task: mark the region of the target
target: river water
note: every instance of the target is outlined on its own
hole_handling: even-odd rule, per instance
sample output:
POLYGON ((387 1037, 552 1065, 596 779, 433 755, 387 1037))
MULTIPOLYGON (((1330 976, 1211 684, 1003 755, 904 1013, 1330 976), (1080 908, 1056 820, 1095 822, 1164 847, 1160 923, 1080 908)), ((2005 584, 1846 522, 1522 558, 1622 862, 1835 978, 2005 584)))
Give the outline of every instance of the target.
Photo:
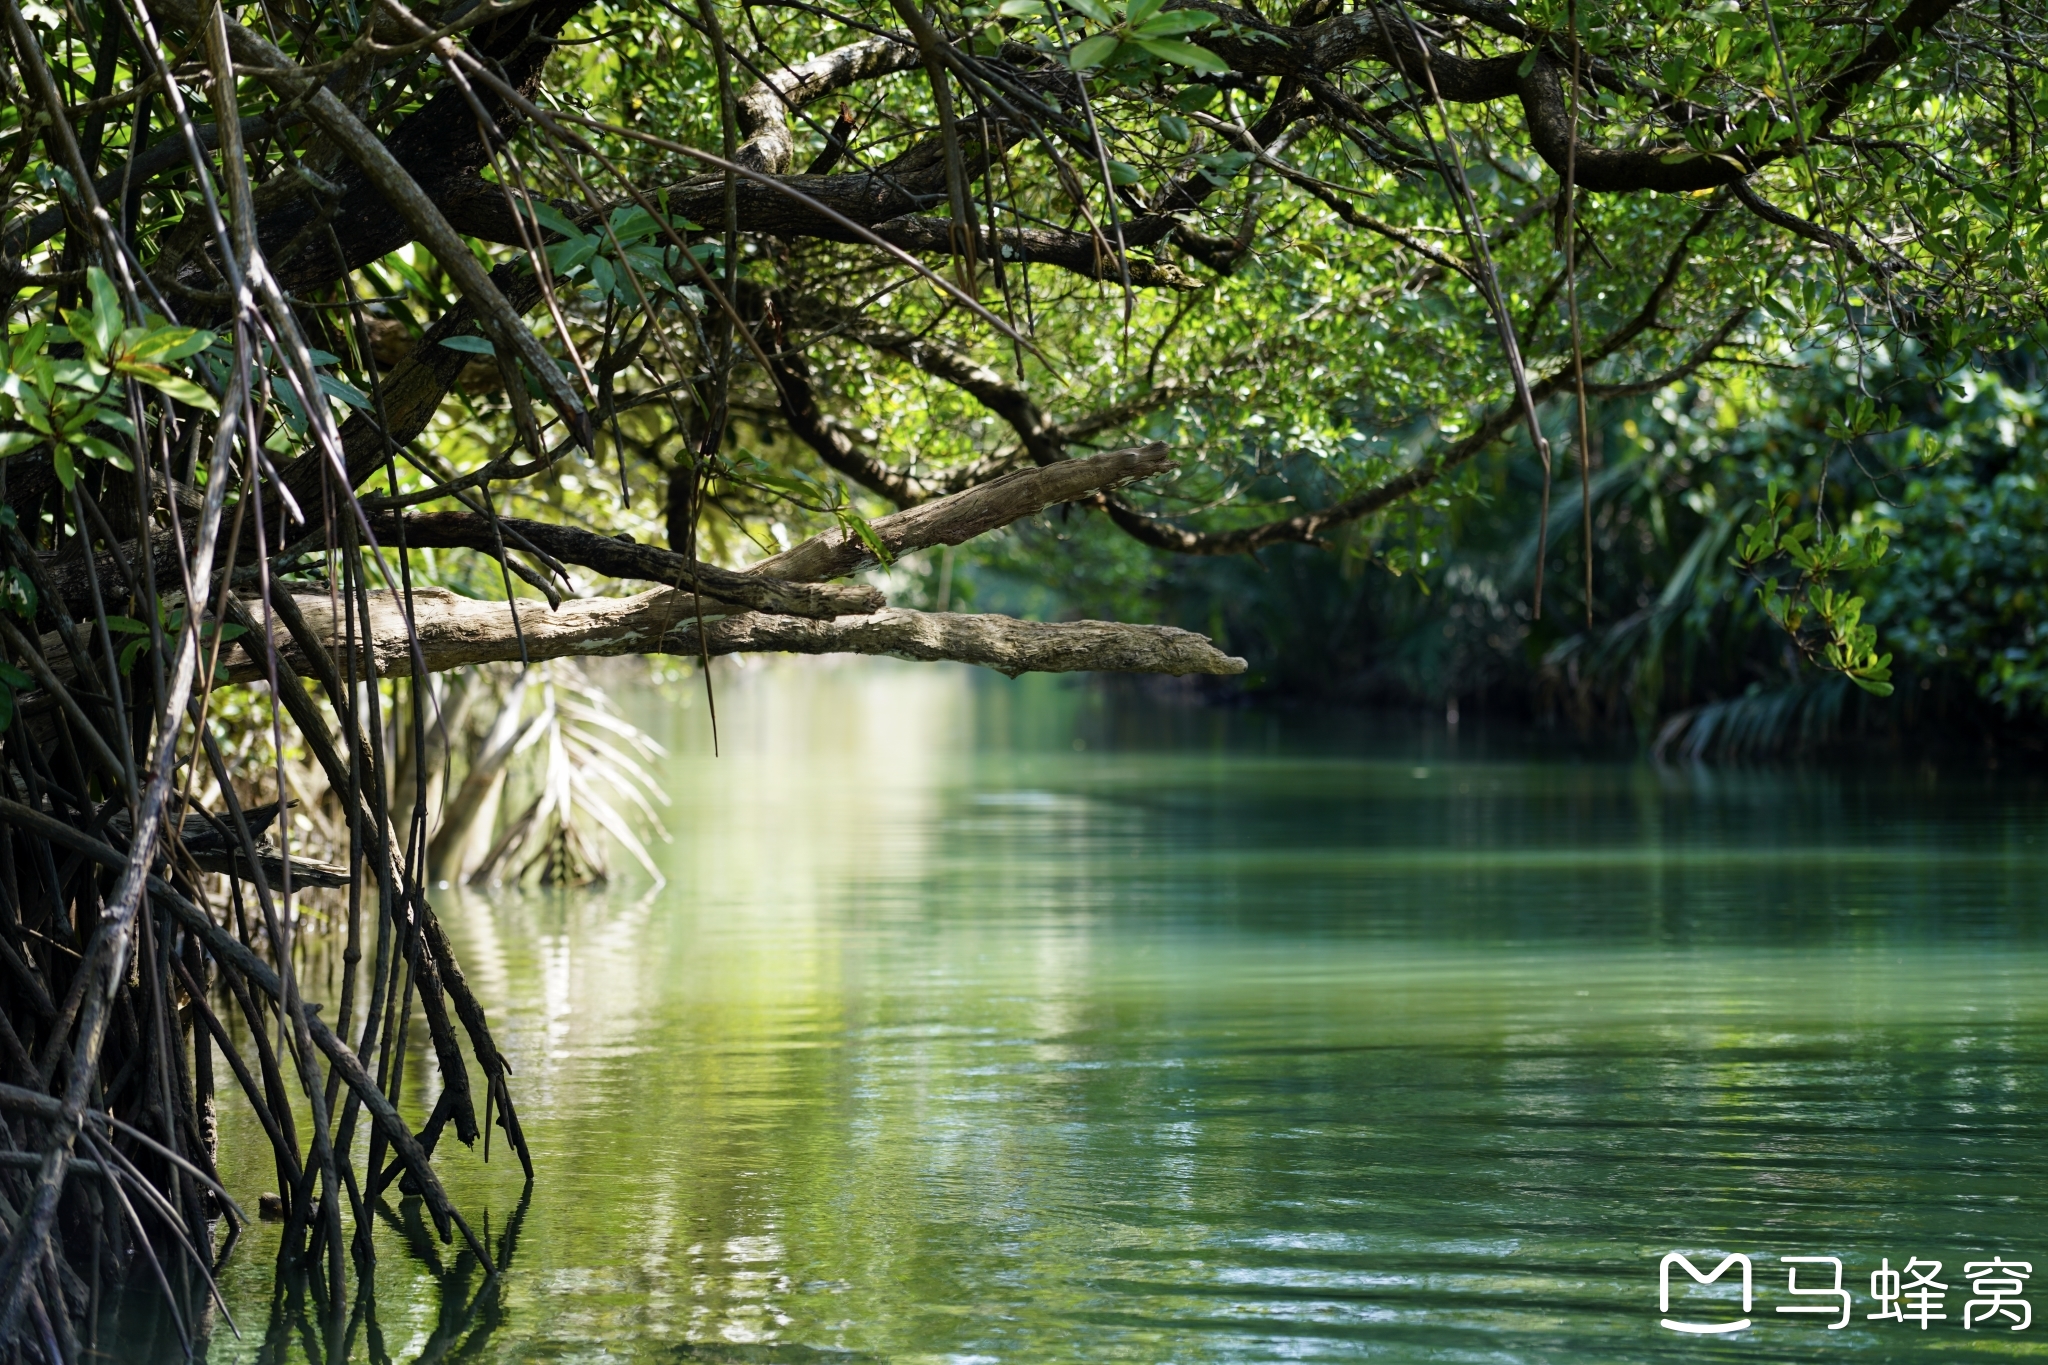
MULTIPOLYGON (((1168 1362, 1314 1360, 1554 1362, 1907 1360, 2048 1353, 2048 1320, 2010 1331, 2022 1300, 2048 1308, 2048 792, 2008 770, 1671 770, 1432 723, 1226 713, 1061 684, 882 663, 722 672, 720 758, 710 757, 702 702, 640 695, 642 713, 669 744, 666 886, 439 898, 510 1059, 539 1182, 523 1201, 516 1163, 445 1148, 438 1166, 508 1264, 499 1283, 418 1235, 418 1214, 398 1205, 380 1228, 376 1289, 333 1343, 300 1281, 275 1281, 275 1225, 258 1226, 223 1278, 242 1337, 212 1320, 209 1360, 1168 1362), (1676 1250, 1706 1273, 1731 1252, 1751 1258, 1751 1326, 1725 1335, 1672 1331, 1742 1318, 1739 1263, 1705 1289, 1674 1267, 1670 1311, 1659 1310, 1659 1265, 1676 1250), (1872 1318, 1871 1272, 1917 1262, 1926 1322, 1872 1318), (1998 1296, 1981 1261, 2038 1266, 2040 1293, 1998 1296)), ((229 1108, 226 1163, 245 1206, 274 1181, 259 1134, 229 1108)))

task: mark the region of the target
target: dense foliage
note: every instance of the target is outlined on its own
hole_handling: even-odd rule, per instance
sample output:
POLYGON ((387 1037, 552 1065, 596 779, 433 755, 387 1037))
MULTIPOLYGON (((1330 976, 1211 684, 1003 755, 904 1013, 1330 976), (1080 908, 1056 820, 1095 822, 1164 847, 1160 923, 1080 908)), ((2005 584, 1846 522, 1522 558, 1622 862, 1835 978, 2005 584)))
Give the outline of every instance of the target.
POLYGON ((1387 542, 1355 541, 1349 555, 1272 549, 1251 560, 1132 562, 1113 539, 1079 526, 1035 529, 956 572, 967 590, 998 601, 1150 613, 1209 630, 1251 658, 1253 687, 1288 696, 1500 711, 1637 732, 1695 752, 1776 751, 1853 732, 2025 739, 2048 723, 2048 673, 2043 672, 2048 450, 2036 356, 2025 350, 1942 375, 1911 347, 1896 358, 1878 349, 1855 361, 1817 356, 1795 371, 1700 380, 1601 409, 1593 426, 1593 608, 1587 625, 1578 489, 1560 489, 1551 512, 1545 618, 1532 620, 1531 593, 1542 488, 1525 447, 1482 460, 1476 494, 1398 529, 1428 546, 1390 573, 1387 542), (1743 527, 1757 525, 1773 488, 1794 513, 1859 543, 1876 534, 1889 552, 1849 576, 1905 694, 1859 699, 1839 672, 1803 655, 1767 606, 1763 578, 1740 554, 1743 527), (1848 440, 1830 424, 1864 393, 1898 410, 1888 430, 1848 440))

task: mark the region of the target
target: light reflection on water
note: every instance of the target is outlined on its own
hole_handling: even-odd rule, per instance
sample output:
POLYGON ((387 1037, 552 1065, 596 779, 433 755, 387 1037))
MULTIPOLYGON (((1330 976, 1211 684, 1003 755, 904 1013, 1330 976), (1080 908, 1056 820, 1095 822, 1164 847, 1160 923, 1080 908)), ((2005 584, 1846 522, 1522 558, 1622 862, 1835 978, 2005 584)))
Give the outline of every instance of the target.
MULTIPOLYGON (((2026 782, 1918 773, 1661 773, 1640 764, 1543 757, 1432 729, 1196 712, 1069 688, 888 664, 751 670, 723 686, 719 760, 698 735, 702 711, 670 712, 668 885, 569 895, 442 895, 442 910, 511 1062, 540 1182, 522 1210, 515 1164, 450 1152, 439 1161, 461 1206, 516 1236, 502 1285, 486 1290, 401 1207, 382 1229, 374 1310, 340 1333, 352 1359, 977 1361, 1374 1359, 1468 1361, 1792 1360, 2012 1353, 2036 1336, 1867 1324, 1864 1283, 1878 1259, 2020 1257, 2048 1269, 2041 1121, 2048 1108, 2048 965, 2040 795, 2026 782), (1746 1250, 1757 1259, 1759 1326, 1729 1339, 1683 1339, 1656 1328, 1656 1260, 1670 1250, 1746 1250), (1844 1256, 1858 1320, 1842 1333, 1770 1313, 1787 1254, 1844 1256)), ((245 1339, 215 1328, 211 1360, 334 1358, 258 1234, 225 1280, 245 1339)), ((254 1124, 227 1113, 228 1166, 244 1204, 272 1177, 254 1124)))

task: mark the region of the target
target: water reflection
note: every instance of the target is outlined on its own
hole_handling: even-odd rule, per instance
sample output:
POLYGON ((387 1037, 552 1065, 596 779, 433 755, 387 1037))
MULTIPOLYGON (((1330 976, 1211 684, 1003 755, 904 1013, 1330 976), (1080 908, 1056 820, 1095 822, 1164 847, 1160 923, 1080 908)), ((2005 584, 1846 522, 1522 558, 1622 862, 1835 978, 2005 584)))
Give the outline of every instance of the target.
POLYGON ((304 1250, 280 1247, 269 1266, 267 1303, 251 1303, 248 1292, 257 1282, 231 1248, 219 1271, 232 1264, 241 1274, 222 1276, 233 1295, 232 1320, 222 1320, 202 1285, 184 1284, 179 1314, 174 1314, 159 1293, 130 1290, 111 1304, 99 1323, 100 1355, 135 1365, 167 1365, 185 1359, 174 1317, 195 1325, 198 1359, 248 1359, 260 1365, 336 1365, 353 1360, 380 1365, 431 1365, 439 1361, 478 1359, 506 1318, 502 1296, 506 1275, 518 1273, 519 1234, 530 1203, 530 1193, 515 1204, 501 1231, 492 1232, 487 1215, 480 1236, 501 1273, 491 1278, 466 1242, 443 1247, 425 1220, 421 1199, 379 1200, 374 1207, 383 1262, 378 1275, 358 1278, 351 1298, 338 1312, 328 1299, 324 1263, 310 1264, 304 1250), (395 1283, 403 1292, 399 1315, 404 1331, 394 1335, 379 1316, 379 1282, 389 1294, 395 1283))
MULTIPOLYGON (((313 1286, 275 1287, 258 1245, 228 1268, 235 1311, 272 1326, 261 1344, 214 1337, 211 1360, 747 1360, 1692 1360, 1805 1357, 1820 1348, 1778 1321, 1739 1341, 1681 1341, 1655 1327, 1655 1264, 1665 1250, 1725 1246, 1757 1255, 1841 1254, 1866 1275, 1879 1257, 2037 1254, 2048 1159, 2033 1140, 2048 1112, 2048 895, 2038 793, 1925 773, 1707 775, 1550 757, 1431 733, 1375 736, 1134 704, 909 668, 752 675, 721 695, 724 756, 714 761, 677 721, 667 886, 577 895, 444 896, 444 914, 510 1057, 540 1170, 515 1257, 493 1289, 396 1206, 380 1219, 377 1313, 328 1341, 313 1286)), ((438 1163, 465 1211, 519 1208, 518 1166, 450 1152, 438 1163)), ((1825 1352, 1902 1359, 1900 1342, 1859 1318, 1825 1352)), ((1940 1349, 2015 1350, 1957 1329, 1940 1349)), ((231 1130, 233 1149, 260 1162, 260 1138, 231 1130)))

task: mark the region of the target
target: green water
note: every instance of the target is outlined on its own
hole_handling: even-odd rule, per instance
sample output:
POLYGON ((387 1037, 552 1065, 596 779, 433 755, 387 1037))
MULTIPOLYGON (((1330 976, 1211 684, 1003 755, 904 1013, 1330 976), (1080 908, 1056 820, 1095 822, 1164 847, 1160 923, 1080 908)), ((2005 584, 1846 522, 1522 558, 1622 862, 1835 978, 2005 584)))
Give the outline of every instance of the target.
MULTIPOLYGON (((666 887, 440 899, 512 1063, 539 1182, 522 1205, 516 1165, 447 1149, 438 1164, 508 1262, 499 1285, 387 1219, 374 1298, 339 1335, 350 1359, 525 1361, 1387 1361, 1906 1360, 2048 1352, 2048 1328, 1963 1330, 1964 1263, 1999 1256, 2035 1263, 2048 1313, 2048 835, 2041 787, 2007 772, 1668 772, 1429 725, 1233 715, 881 664, 737 674, 720 697, 723 757, 708 756, 701 706, 667 715, 666 887), (1753 1257, 1755 1325, 1731 1336, 1685 1336, 1659 1327, 1658 1263, 1668 1251, 1753 1257), (1948 1317, 1927 1327, 1868 1321, 1872 1269, 1941 1259, 1948 1317), (1783 1315, 1788 1254, 1841 1257, 1855 1320, 1783 1315)), ((242 1337, 211 1321, 212 1361, 335 1359, 303 1284, 274 1285, 274 1229, 258 1229, 224 1277, 242 1337)), ((253 1125, 229 1118, 229 1164, 246 1203, 273 1178, 253 1125)), ((1714 1322, 1740 1314, 1719 1286, 1679 1294, 1672 1315, 1714 1322)))

